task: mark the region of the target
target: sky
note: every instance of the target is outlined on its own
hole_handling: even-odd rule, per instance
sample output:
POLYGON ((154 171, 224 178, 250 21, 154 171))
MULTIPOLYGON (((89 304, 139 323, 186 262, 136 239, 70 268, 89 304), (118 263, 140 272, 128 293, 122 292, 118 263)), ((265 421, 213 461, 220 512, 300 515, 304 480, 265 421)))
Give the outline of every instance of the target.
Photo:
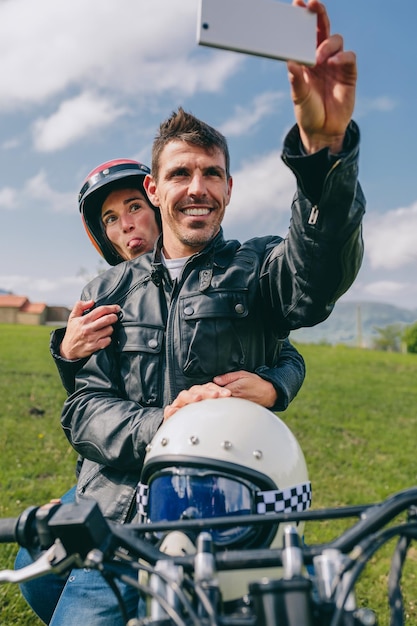
MULTIPOLYGON (((85 177, 96 165, 113 158, 131 158, 149 164, 152 140, 160 123, 179 105, 219 129, 228 137, 234 185, 232 198, 223 224, 226 237, 241 239, 272 233, 286 236, 296 179, 280 159, 283 138, 294 122, 285 62, 200 46, 196 40, 198 0, 58 0, 0 0, 0 288, 37 302, 72 307, 86 282, 107 266, 88 240, 80 219, 76 197, 85 177)), ((345 48, 356 51, 359 74, 354 118, 361 129, 360 180, 368 203, 364 224, 365 257, 360 273, 343 300, 382 302, 417 310, 417 172, 415 154, 417 150, 417 41, 416 32, 417 4, 412 0, 396 3, 386 0, 327 0, 333 33, 343 34, 345 48)))

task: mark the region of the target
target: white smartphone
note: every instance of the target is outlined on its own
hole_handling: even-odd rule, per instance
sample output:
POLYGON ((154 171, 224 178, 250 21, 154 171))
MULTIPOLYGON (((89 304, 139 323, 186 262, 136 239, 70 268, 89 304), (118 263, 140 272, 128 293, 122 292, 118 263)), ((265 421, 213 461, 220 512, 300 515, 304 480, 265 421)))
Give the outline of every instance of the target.
POLYGON ((304 8, 272 0, 199 0, 199 7, 197 27, 197 44, 282 60, 293 60, 308 65, 315 65, 316 36, 317 16, 304 8))

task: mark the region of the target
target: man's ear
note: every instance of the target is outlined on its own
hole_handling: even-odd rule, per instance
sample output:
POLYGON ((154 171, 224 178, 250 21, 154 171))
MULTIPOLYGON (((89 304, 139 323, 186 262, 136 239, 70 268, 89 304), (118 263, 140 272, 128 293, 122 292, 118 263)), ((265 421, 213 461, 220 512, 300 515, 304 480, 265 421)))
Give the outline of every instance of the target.
POLYGON ((226 205, 227 206, 230 202, 232 192, 233 184, 233 180, 231 176, 230 176, 227 182, 228 191, 226 205))
POLYGON ((143 184, 145 190, 151 203, 155 206, 159 207, 159 200, 157 192, 157 187, 154 178, 148 173, 145 177, 143 184))

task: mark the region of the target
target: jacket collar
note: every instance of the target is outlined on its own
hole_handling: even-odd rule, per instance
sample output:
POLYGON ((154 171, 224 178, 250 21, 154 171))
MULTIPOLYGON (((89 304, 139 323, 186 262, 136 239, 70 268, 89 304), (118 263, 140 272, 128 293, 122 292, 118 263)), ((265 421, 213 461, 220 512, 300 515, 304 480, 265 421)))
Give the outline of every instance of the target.
MULTIPOLYGON (((198 258, 213 254, 213 252, 216 256, 218 252, 222 251, 226 243, 224 237, 223 230, 224 229, 220 228, 219 232, 207 245, 203 250, 191 256, 190 259, 198 258)), ((156 241, 153 251, 152 260, 152 266, 156 268, 160 267, 162 264, 162 260, 161 253, 163 245, 163 234, 161 233, 156 241)))
MULTIPOLYGON (((209 268, 214 266, 225 267, 230 261, 230 246, 237 248, 240 244, 236 241, 225 242, 223 230, 221 227, 219 232, 207 245, 203 250, 191 256, 187 264, 196 260, 200 263, 204 263, 209 268)), ((152 262, 151 279, 156 285, 160 284, 164 271, 161 252, 163 245, 163 236, 161 232, 155 244, 152 256, 152 262)))

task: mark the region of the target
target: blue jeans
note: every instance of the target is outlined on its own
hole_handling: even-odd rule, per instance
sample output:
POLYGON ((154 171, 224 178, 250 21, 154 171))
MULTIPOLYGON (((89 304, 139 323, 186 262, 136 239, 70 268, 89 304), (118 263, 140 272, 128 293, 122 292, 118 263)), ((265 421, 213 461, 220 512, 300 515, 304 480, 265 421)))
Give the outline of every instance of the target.
MULTIPOLYGON (((117 600, 113 592, 100 573, 95 570, 73 569, 67 577, 61 577, 52 574, 20 584, 20 588, 23 596, 32 609, 44 623, 53 626, 79 626, 84 624, 90 626, 125 626, 117 600)), ((138 591, 118 581, 117 584, 124 600, 129 619, 138 616, 138 591)), ((20 548, 15 561, 15 569, 20 569, 34 561, 26 549, 20 548)), ((75 486, 60 499, 64 503, 73 502, 75 497, 75 486)), ((126 570, 127 575, 133 576, 131 571, 126 570)))
MULTIPOLYGON (((67 577, 61 577, 52 574, 47 576, 42 577, 20 584, 20 589, 23 596, 29 605, 42 621, 48 625, 66 583, 67 577)), ((16 557, 14 566, 16 570, 25 567, 33 562, 31 554, 25 549, 21 547, 16 557)), ((75 501, 75 492, 76 488, 75 486, 60 498, 62 503, 70 503, 75 501)))
MULTIPOLYGON (((98 570, 75 569, 71 571, 49 623, 52 626, 126 626, 114 594, 98 570)), ((121 582, 117 581, 129 619, 137 616, 139 596, 136 590, 121 582)))

